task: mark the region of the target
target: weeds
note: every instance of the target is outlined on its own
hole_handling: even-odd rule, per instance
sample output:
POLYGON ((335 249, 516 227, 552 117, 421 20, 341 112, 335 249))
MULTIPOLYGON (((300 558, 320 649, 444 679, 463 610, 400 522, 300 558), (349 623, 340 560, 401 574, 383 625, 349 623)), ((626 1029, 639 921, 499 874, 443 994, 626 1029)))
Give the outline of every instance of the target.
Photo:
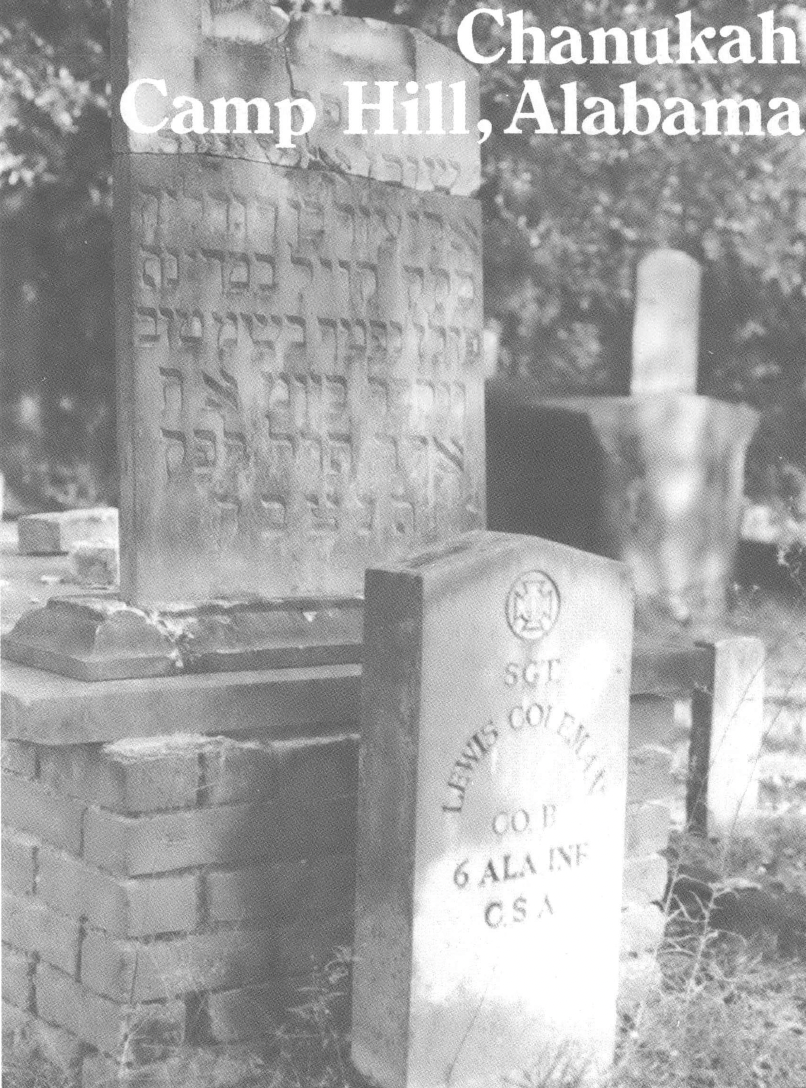
POLYGON ((39 1047, 22 1032, 12 1034, 4 1032, 3 1043, 3 1063, 2 1082, 3 1088, 71 1088, 72 1081, 69 1074, 48 1058, 39 1047))
POLYGON ((289 1024, 279 1030, 270 1049, 265 1088, 363 1088, 364 1082, 348 1062, 349 1040, 348 1034, 351 952, 350 948, 339 948, 332 960, 313 969, 310 981, 300 988, 300 1001, 288 1010, 289 1024))
POLYGON ((715 933, 672 918, 671 933, 659 955, 664 981, 662 991, 646 1002, 635 1019, 624 1021, 612 1088, 802 1088, 806 1083, 806 974, 800 961, 781 961, 764 932, 751 940, 736 935, 715 933))
POLYGON ((611 1088, 804 1088, 806 1084, 806 949, 791 941, 792 917, 783 910, 792 895, 802 910, 806 904, 798 889, 806 887, 806 817, 794 814, 784 818, 760 819, 724 843, 681 834, 672 837, 673 891, 668 900, 666 936, 657 956, 664 982, 660 991, 648 998, 635 1016, 624 1018, 611 1088))

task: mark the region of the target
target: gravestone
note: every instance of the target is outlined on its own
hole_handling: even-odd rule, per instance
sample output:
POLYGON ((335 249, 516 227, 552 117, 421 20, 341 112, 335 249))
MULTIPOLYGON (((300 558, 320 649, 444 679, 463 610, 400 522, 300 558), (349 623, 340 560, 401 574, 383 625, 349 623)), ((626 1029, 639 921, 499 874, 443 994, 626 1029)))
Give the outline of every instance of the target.
POLYGON ((132 132, 114 111, 116 340, 120 482, 120 610, 81 603, 70 631, 70 615, 42 609, 3 640, 4 656, 90 680, 194 669, 256 668, 359 660, 361 648, 361 593, 367 564, 402 561, 412 551, 485 524, 485 485, 480 207, 472 195, 480 184, 477 72, 462 58, 414 29, 336 16, 288 16, 257 0, 118 0, 113 5, 112 64, 115 102, 135 80, 164 78, 166 90, 140 85, 135 102, 140 122, 156 127, 172 113, 169 103, 183 95, 208 104, 218 97, 313 102, 317 123, 294 147, 279 147, 275 106, 272 132, 132 132), (421 129, 428 125, 426 87, 442 82, 447 129, 451 83, 466 86, 466 131, 439 136, 403 134, 414 82, 423 96, 421 129), (398 83, 392 135, 374 134, 374 114, 364 115, 369 135, 345 135, 350 80, 365 83, 365 101, 378 101, 378 81, 398 83), (154 627, 146 642, 160 654, 125 653, 125 633, 143 625, 154 627))
POLYGON ((492 380, 487 382, 487 437, 488 525, 495 530, 533 533, 627 562, 632 569, 638 598, 660 603, 675 621, 689 621, 693 610, 712 615, 723 613, 736 566, 743 495, 745 453, 758 422, 758 414, 744 404, 730 404, 696 394, 701 266, 684 252, 663 249, 652 252, 641 261, 637 274, 631 389, 630 396, 574 396, 546 398, 537 381, 492 380))
POLYGON ((311 100, 317 109, 317 123, 293 148, 280 148, 275 134, 135 134, 118 121, 115 138, 116 307, 121 465, 121 596, 136 605, 199 604, 217 598, 291 598, 358 594, 367 564, 400 559, 415 549, 484 524, 483 383, 480 216, 477 202, 468 198, 480 181, 475 136, 346 135, 346 80, 364 80, 368 102, 377 100, 377 80, 468 82, 468 128, 477 118, 477 76, 464 60, 414 30, 332 16, 288 19, 278 9, 246 0, 177 0, 167 13, 161 0, 116 5, 115 83, 119 94, 134 79, 165 73, 167 100, 147 86, 137 97, 142 118, 158 123, 173 95, 311 100))
POLYGON ((697 261, 682 251, 671 249, 657 249, 648 254, 638 265, 632 347, 631 394, 636 395, 655 393, 695 393, 697 388, 700 306, 701 267, 697 261))
POLYGON ((707 660, 705 682, 695 690, 692 705, 692 726, 687 793, 687 813, 689 825, 701 834, 729 835, 741 822, 755 815, 758 805, 760 760, 764 738, 765 646, 759 638, 732 636, 702 645, 707 660))
POLYGON ((472 532, 401 567, 367 571, 352 1043, 357 1069, 384 1088, 537 1084, 560 1085, 565 1074, 592 1085, 613 1057, 620 929, 633 595, 625 566, 536 538, 472 532))

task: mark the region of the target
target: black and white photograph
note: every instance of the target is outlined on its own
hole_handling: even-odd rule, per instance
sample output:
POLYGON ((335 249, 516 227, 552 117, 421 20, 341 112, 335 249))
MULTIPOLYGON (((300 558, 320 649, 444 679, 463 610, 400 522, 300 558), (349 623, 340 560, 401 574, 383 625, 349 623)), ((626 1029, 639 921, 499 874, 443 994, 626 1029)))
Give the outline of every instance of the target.
POLYGON ((806 5, 783 0, 281 0, 0 0, 0 677, 2 725, 2 1088, 806 1088, 806 5))

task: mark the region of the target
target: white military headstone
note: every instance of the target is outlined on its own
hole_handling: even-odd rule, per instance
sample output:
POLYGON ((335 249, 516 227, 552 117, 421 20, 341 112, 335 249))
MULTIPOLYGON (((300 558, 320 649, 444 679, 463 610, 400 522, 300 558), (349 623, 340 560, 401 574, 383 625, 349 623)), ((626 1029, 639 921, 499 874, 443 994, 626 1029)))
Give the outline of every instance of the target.
POLYGON ((537 538, 473 532, 405 567, 367 572, 352 1056, 359 1070, 384 1087, 427 1088, 562 1083, 561 1075, 577 1075, 592 1085, 613 1056, 618 968, 633 598, 625 566, 537 538))

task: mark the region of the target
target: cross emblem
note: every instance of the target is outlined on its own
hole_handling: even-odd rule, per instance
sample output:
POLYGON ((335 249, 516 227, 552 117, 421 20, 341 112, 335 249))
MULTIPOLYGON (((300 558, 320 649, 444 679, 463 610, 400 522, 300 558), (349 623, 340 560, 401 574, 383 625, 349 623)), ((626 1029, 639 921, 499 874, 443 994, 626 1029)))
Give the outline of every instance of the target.
POLYGON ((543 636, 553 627, 559 612, 560 599, 558 590, 552 579, 545 572, 533 571, 521 576, 512 587, 508 596, 506 608, 509 626, 517 636, 528 641, 533 641, 543 636))

